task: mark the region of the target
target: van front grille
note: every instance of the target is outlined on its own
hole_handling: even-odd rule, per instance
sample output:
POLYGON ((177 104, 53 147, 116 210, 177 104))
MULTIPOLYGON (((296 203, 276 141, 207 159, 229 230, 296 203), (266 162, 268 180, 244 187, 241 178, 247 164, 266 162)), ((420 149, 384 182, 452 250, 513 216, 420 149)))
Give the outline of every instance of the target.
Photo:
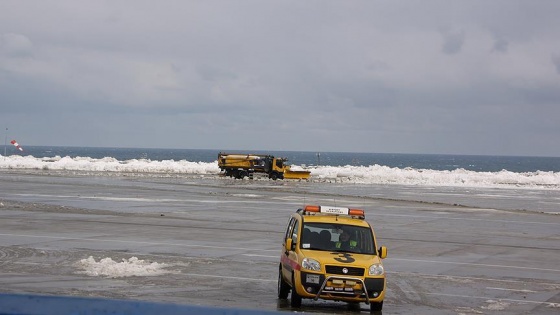
POLYGON ((331 274, 345 275, 356 276, 364 276, 364 273, 365 269, 363 268, 350 267, 338 266, 327 265, 325 268, 326 268, 326 273, 331 274), (345 274, 344 270, 348 270, 345 274))

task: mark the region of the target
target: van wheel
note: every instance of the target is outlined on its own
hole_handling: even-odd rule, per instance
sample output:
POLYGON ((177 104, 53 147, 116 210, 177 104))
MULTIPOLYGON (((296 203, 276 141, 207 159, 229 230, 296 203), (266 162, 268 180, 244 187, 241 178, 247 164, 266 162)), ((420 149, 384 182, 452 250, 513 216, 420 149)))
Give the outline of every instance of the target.
POLYGON ((360 303, 358 302, 348 302, 348 310, 355 312, 360 312, 361 310, 360 303))
POLYGON ((290 303, 292 307, 297 308, 301 307, 302 302, 302 298, 297 292, 295 288, 295 282, 293 276, 292 277, 292 281, 291 296, 290 303))
POLYGON ((284 280, 282 275, 282 271, 280 269, 278 279, 278 298, 281 299, 287 299, 290 288, 288 283, 284 280))
POLYGON ((383 301, 379 302, 371 302, 370 305, 370 311, 373 312, 378 312, 382 311, 383 303, 383 301))

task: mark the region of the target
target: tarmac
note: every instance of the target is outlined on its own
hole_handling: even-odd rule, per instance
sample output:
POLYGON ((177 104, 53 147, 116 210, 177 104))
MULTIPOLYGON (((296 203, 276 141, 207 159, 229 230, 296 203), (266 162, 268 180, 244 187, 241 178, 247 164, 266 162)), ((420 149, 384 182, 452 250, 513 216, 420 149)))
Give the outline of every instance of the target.
POLYGON ((291 309, 288 300, 277 300, 277 279, 282 236, 290 214, 305 204, 348 206, 362 208, 366 211, 366 218, 375 228, 379 244, 387 246, 389 255, 384 261, 388 284, 383 314, 559 314, 560 308, 560 216, 553 211, 559 208, 558 192, 495 190, 484 190, 390 186, 363 186, 332 181, 307 181, 237 180, 215 176, 190 176, 61 172, 0 170, 0 293, 31 294, 103 298, 268 311, 347 314, 369 313, 368 305, 352 306, 339 302, 303 300, 302 309, 291 309), (121 262, 135 257, 143 261, 164 264, 166 273, 156 275, 108 276, 87 274, 79 263, 90 257, 97 261, 106 258, 121 262))

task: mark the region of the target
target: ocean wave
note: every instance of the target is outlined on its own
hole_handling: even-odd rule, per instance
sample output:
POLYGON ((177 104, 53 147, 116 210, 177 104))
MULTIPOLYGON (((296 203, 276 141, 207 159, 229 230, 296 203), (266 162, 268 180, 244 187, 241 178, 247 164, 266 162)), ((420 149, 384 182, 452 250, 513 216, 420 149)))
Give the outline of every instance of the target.
MULTIPOLYGON (((363 166, 320 166, 306 167, 305 169, 311 172, 311 181, 333 181, 342 183, 400 185, 445 186, 523 188, 534 188, 560 190, 560 172, 544 171, 518 173, 505 170, 497 172, 481 172, 458 169, 449 171, 445 170, 437 170, 408 168, 398 168, 379 165, 363 166)), ((72 171, 108 172, 182 174, 215 175, 221 173, 216 162, 193 162, 185 160, 171 160, 155 161, 147 159, 134 159, 122 161, 109 157, 98 159, 87 157, 62 157, 36 158, 32 156, 14 156, 0 157, 0 169, 26 169, 72 171)), ((302 166, 292 166, 293 170, 302 170, 302 166)))

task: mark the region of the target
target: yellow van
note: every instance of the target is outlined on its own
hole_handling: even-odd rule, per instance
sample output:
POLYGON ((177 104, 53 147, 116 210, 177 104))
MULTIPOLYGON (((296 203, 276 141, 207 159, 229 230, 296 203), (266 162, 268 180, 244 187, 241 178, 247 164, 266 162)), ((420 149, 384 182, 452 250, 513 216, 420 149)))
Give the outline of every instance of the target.
POLYGON ((278 299, 287 299, 291 290, 290 302, 292 307, 300 307, 303 298, 342 301, 353 303, 363 302, 370 305, 371 311, 381 311, 386 288, 385 272, 381 260, 387 256, 387 247, 381 246, 377 250, 377 241, 373 228, 365 219, 364 210, 339 207, 308 205, 292 214, 285 232, 279 268, 278 285, 278 299))

